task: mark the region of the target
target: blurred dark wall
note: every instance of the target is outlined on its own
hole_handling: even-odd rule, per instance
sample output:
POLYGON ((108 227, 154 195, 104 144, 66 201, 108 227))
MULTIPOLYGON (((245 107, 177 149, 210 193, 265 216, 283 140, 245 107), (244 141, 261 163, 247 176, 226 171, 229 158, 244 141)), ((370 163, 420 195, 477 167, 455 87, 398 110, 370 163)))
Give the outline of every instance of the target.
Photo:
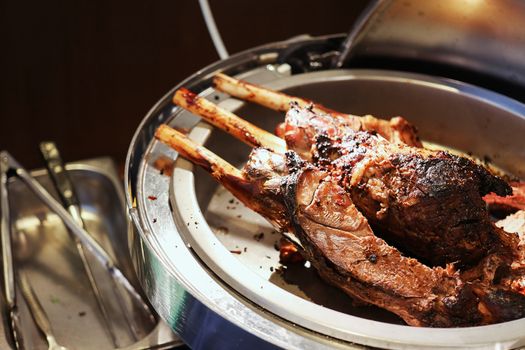
MULTIPOLYGON (((56 141, 66 162, 99 156, 111 156, 122 165, 133 133, 148 109, 174 85, 200 68, 218 59, 204 23, 197 0, 191 1, 18 1, 0 1, 0 67, 0 149, 7 149, 28 168, 41 167, 38 142, 47 139, 56 141)), ((316 35, 346 32, 367 1, 326 0, 322 1, 267 1, 213 0, 210 4, 227 49, 233 53, 268 42, 277 41, 305 33, 316 35)))

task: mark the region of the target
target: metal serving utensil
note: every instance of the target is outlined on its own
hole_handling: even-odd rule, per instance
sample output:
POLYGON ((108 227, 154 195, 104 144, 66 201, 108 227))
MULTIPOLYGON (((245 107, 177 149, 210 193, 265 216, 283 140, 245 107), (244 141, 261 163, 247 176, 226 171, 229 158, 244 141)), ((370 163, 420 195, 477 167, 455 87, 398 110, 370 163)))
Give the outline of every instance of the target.
POLYGON ((46 313, 31 286, 25 273, 21 270, 15 271, 12 253, 11 225, 7 186, 8 172, 10 170, 8 157, 3 151, 0 155, 0 195, 1 199, 0 208, 2 214, 1 221, 1 228, 2 250, 4 276, 4 291, 8 308, 11 332, 16 349, 24 349, 25 347, 22 336, 17 302, 16 301, 16 292, 15 275, 19 283, 22 294, 30 310, 30 313, 39 329, 45 335, 49 350, 69 350, 57 343, 52 331, 50 323, 46 313))
POLYGON ((46 313, 36 295, 27 278, 27 276, 24 271, 19 270, 17 273, 18 281, 23 295, 31 311, 31 314, 35 322, 40 330, 44 335, 48 344, 48 350, 68 350, 67 348, 59 344, 58 343, 52 331, 51 325, 46 313))
POLYGON ((41 185, 6 151, 0 152, 0 159, 3 160, 6 171, 11 170, 22 180, 35 195, 53 210, 61 219, 70 231, 82 244, 85 248, 89 250, 100 264, 106 269, 112 280, 116 289, 123 288, 138 308, 139 306, 144 314, 151 323, 155 323, 155 318, 149 307, 134 287, 125 276, 115 263, 112 258, 88 232, 82 227, 77 222, 59 202, 41 185))
POLYGON ((49 350, 66 350, 68 349, 58 344, 53 334, 49 320, 37 297, 28 281, 26 274, 22 271, 15 271, 12 253, 11 226, 7 186, 8 172, 10 170, 8 157, 3 151, 0 155, 0 195, 1 199, 0 208, 2 216, 1 219, 1 231, 4 286, 4 291, 8 312, 9 325, 15 348, 20 349, 25 349, 21 328, 17 301, 16 300, 16 291, 15 276, 17 277, 21 290, 23 296, 30 310, 31 315, 40 330, 46 338, 49 350))
POLYGON ((8 325, 14 346, 18 349, 25 349, 21 330, 19 312, 16 299, 16 288, 14 276, 15 276, 12 253, 12 245, 10 233, 10 217, 7 184, 9 165, 9 160, 6 154, 0 153, 0 198, 1 222, 0 226, 3 273, 3 289, 7 310, 8 325))
MULTIPOLYGON (((86 229, 85 224, 81 216, 80 205, 72 182, 69 177, 59 152, 54 142, 45 141, 40 143, 40 150, 50 177, 58 193, 60 199, 64 207, 79 226, 86 229)), ((114 327, 114 323, 109 316, 105 301, 101 294, 98 284, 87 257, 88 252, 85 251, 83 244, 78 237, 70 232, 70 236, 74 241, 77 250, 82 262, 86 275, 88 279, 104 322, 105 328, 111 339, 114 346, 119 347, 114 327)), ((138 327, 134 323, 134 319, 130 312, 129 308, 125 305, 121 289, 117 287, 114 289, 118 294, 117 301, 121 310, 124 315, 129 328, 130 333, 133 339, 137 340, 137 336, 136 331, 138 327)))

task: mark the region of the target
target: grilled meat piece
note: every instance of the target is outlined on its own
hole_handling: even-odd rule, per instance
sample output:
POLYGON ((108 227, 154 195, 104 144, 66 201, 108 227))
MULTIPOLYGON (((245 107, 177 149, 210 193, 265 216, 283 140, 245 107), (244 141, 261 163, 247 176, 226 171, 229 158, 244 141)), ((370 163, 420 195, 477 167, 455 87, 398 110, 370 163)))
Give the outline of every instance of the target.
POLYGON ((503 213, 507 214, 512 213, 518 210, 525 210, 525 182, 510 182, 510 187, 511 185, 513 191, 512 195, 506 197, 498 196, 497 194, 493 193, 488 194, 483 198, 488 205, 491 212, 499 213, 503 213))
MULTIPOLYGON (((283 127, 280 131, 286 142, 258 128, 244 120, 185 89, 179 89, 173 97, 174 102, 202 116, 210 122, 254 147, 264 146, 278 152, 284 152, 286 147, 295 151, 305 159, 327 170, 341 173, 344 185, 351 194, 356 205, 373 225, 383 231, 387 238, 403 249, 433 265, 442 265, 452 262, 459 262, 460 267, 471 266, 492 250, 505 249, 494 233, 481 197, 491 192, 503 195, 510 194, 510 188, 504 181, 492 175, 484 168, 464 158, 453 156, 445 152, 437 152, 390 142, 378 135, 361 131, 366 120, 383 125, 376 119, 351 117, 332 111, 327 111, 318 105, 302 108, 299 103, 307 103, 294 98, 283 127)), ((407 135, 413 134, 408 124, 407 135)), ((246 85, 253 91, 253 85, 246 85)), ((366 130, 375 130, 371 127, 366 130)))
POLYGON ((340 167, 339 172, 347 175, 345 184, 354 197, 356 204, 376 227, 384 230, 387 237, 418 257, 430 263, 443 265, 458 260, 461 267, 472 265, 490 251, 505 249, 488 223, 488 218, 480 200, 480 195, 493 191, 503 195, 508 194, 508 186, 501 180, 491 175, 483 168, 463 158, 452 156, 444 152, 435 152, 387 143, 382 137, 356 131, 363 129, 379 133, 390 139, 403 135, 415 137, 414 142, 404 141, 409 144, 420 146, 415 129, 400 118, 397 123, 395 118, 388 123, 369 117, 358 117, 342 114, 304 100, 237 81, 231 78, 217 76, 216 81, 225 92, 243 92, 238 96, 272 107, 288 105, 289 110, 285 121, 277 131, 286 141, 262 130, 244 120, 185 89, 178 90, 173 97, 173 102, 199 115, 211 123, 254 147, 264 146, 282 154, 287 147, 298 152, 304 158, 331 171, 340 167), (367 181, 360 185, 358 179, 367 181), (364 148, 359 142, 369 145, 364 148), (309 104, 308 108, 300 107, 309 104))
POLYGON ((390 120, 385 120, 376 118, 370 115, 362 116, 358 116, 339 112, 328 108, 322 105, 306 99, 287 95, 279 91, 272 90, 244 81, 233 78, 219 73, 214 77, 213 82, 215 88, 236 97, 256 103, 275 110, 284 112, 289 111, 291 104, 303 107, 310 106, 316 113, 325 114, 346 125, 356 131, 363 130, 378 133, 388 140, 395 143, 402 143, 417 147, 423 146, 418 136, 416 127, 402 117, 395 117, 390 120))
MULTIPOLYGON (((302 243, 304 257, 311 262, 326 281, 340 288, 355 299, 388 309, 403 318, 408 324, 446 327, 494 323, 512 320, 525 316, 525 297, 523 290, 525 272, 522 253, 518 248, 517 236, 494 227, 494 233, 503 249, 491 251, 473 268, 458 276, 450 265, 445 269, 428 267, 413 259, 403 257, 397 249, 390 246, 383 240, 375 236, 366 219, 358 210, 336 175, 311 167, 305 167, 291 151, 287 153, 289 173, 281 186, 282 196, 292 222, 292 230, 302 243)), ((258 158, 268 150, 254 150, 251 157, 258 158)), ((253 173, 250 161, 244 169, 249 173, 253 173)))
POLYGON ((397 129, 388 123, 369 117, 357 118, 329 110, 319 105, 299 108, 305 101, 297 98, 278 132, 287 143, 182 88, 174 96, 173 101, 254 147, 269 147, 255 149, 242 172, 173 131, 163 136, 165 127, 160 127, 156 136, 176 149, 183 156, 204 168, 246 205, 264 216, 282 232, 292 232, 299 240, 299 250, 314 266, 325 280, 339 287, 356 300, 380 306, 397 314, 410 325, 443 326, 478 325, 505 321, 525 316, 525 296, 523 292, 525 269, 523 249, 518 246, 518 237, 493 226, 488 217, 481 197, 492 192, 504 196, 511 192, 508 184, 469 160, 443 152, 431 151, 406 145, 421 146, 414 129, 400 118, 397 129), (391 242, 437 267, 432 268, 402 254, 373 233, 369 223, 380 229, 391 242), (286 147, 297 151, 308 163, 292 151, 285 154, 286 147), (455 271, 450 261, 461 267, 461 272, 455 271), (407 141, 399 142, 404 129, 407 141))
POLYGON ((303 256, 312 263, 323 279, 341 289, 353 298, 362 302, 370 303, 396 313, 410 325, 444 327, 488 324, 508 321, 525 316, 525 277, 524 252, 519 248, 517 236, 495 227, 489 222, 493 249, 488 249, 477 265, 459 274, 449 265, 445 268, 436 267, 430 268, 411 258, 404 257, 399 251, 374 234, 367 220, 354 204, 351 197, 342 183, 340 174, 329 172, 307 164, 293 152, 286 153, 286 158, 264 149, 255 149, 243 171, 248 182, 259 183, 254 187, 262 190, 262 194, 254 194, 254 198, 271 196, 284 201, 285 217, 292 221, 286 225, 286 230, 294 233, 301 243, 303 256))
POLYGON ((297 245, 292 242, 284 237, 282 237, 279 242, 279 246, 275 248, 279 250, 279 262, 283 265, 287 265, 299 263, 303 263, 304 265, 305 260, 303 256, 299 251, 297 245))
MULTIPOLYGON (((285 217, 289 219, 286 230, 293 232, 300 240, 304 257, 309 260, 326 281, 340 288, 355 299, 382 307, 399 315, 410 325, 449 327, 481 323, 483 317, 478 309, 477 298, 468 287, 464 285, 453 268, 430 268, 411 258, 404 257, 399 251, 374 235, 366 219, 353 204, 350 196, 329 173, 307 164, 291 151, 284 156, 260 148, 253 151, 243 171, 244 176, 260 193, 253 193, 253 200, 270 197, 283 202, 286 209, 285 217)), ((268 212, 263 209, 260 213, 267 216, 268 212)))
POLYGON ((304 161, 294 152, 279 154, 263 148, 255 148, 241 172, 203 147, 196 145, 183 135, 167 126, 161 126, 155 136, 171 146, 183 156, 206 170, 245 204, 268 219, 282 232, 293 232, 300 242, 300 251, 326 281, 340 288, 355 300, 376 305, 396 313, 410 325, 439 327, 470 326, 504 321, 525 316, 525 299, 514 286, 519 277, 525 275, 521 268, 523 259, 521 255, 517 258, 517 236, 497 231, 516 254, 489 254, 476 267, 459 274, 452 266, 431 268, 422 264, 415 259, 403 256, 399 251, 374 234, 367 220, 354 204, 352 198, 342 183, 340 173, 318 167, 304 161))
POLYGON ((304 158, 322 168, 338 174, 342 184, 350 194, 355 205, 374 227, 379 229, 387 239, 405 251, 433 265, 442 265, 458 261, 461 267, 471 266, 491 252, 510 249, 501 241, 489 217, 482 197, 493 192, 503 196, 511 193, 511 189, 506 182, 490 173, 483 167, 467 159, 441 151, 432 151, 389 142, 380 136, 365 132, 357 132, 339 119, 317 113, 310 109, 295 106, 286 115, 284 135, 288 148, 296 151, 304 158))

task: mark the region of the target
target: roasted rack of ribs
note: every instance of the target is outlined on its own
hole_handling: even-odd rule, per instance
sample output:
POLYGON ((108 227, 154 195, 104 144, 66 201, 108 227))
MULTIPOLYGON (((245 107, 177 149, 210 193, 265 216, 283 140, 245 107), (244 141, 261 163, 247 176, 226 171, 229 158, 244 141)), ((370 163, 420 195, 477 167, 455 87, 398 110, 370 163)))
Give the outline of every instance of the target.
POLYGON ((354 299, 382 307, 402 317, 408 325, 442 327, 469 326, 501 322, 525 316, 525 282, 523 250, 516 234, 507 232, 492 223, 482 197, 490 193, 505 196, 512 193, 511 186, 471 160, 441 151, 433 151, 422 148, 415 128, 401 117, 386 121, 369 116, 359 117, 333 111, 311 102, 219 75, 215 81, 216 88, 235 96, 247 99, 287 113, 284 123, 277 128, 278 138, 185 89, 176 91, 173 101, 254 147, 245 167, 240 171, 205 148, 195 144, 184 135, 164 125, 157 130, 156 137, 176 150, 184 157, 203 168, 247 206, 262 215, 283 233, 292 233, 299 241, 298 250, 316 269, 323 279, 341 289, 354 299))

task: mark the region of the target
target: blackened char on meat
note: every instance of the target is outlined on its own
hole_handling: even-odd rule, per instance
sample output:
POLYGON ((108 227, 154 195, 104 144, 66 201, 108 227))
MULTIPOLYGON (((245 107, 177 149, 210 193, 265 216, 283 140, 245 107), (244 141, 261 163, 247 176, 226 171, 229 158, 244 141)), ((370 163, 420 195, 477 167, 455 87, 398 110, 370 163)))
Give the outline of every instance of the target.
POLYGON ((339 177, 341 183, 350 194, 355 205, 374 227, 384 233, 386 238, 413 256, 435 265, 443 266, 448 263, 458 263, 460 267, 471 266, 492 250, 505 249, 497 239, 482 197, 491 192, 504 196, 513 192, 506 182, 490 173, 483 167, 465 158, 452 155, 442 151, 433 151, 389 142, 380 136, 367 132, 358 131, 330 117, 319 115, 307 109, 292 108, 286 116, 285 137, 288 147, 297 151, 307 160, 339 177))
POLYGON ((286 236, 295 239, 300 250, 326 281, 340 288, 357 301, 377 305, 402 317, 409 325, 443 327, 480 325, 507 321, 525 316, 525 250, 516 234, 507 232, 495 226, 489 221, 481 196, 493 191, 501 195, 510 193, 509 185, 483 168, 465 159, 442 152, 436 152, 388 142, 378 135, 352 130, 345 130, 344 119, 340 128, 323 129, 323 122, 309 124, 309 120, 300 120, 283 135, 296 141, 294 145, 301 149, 304 160, 294 151, 282 155, 263 148, 254 149, 242 172, 203 147, 196 145, 182 134, 164 125, 157 130, 156 137, 175 148, 180 154, 206 170, 242 202, 265 217, 286 236), (370 223, 387 231, 396 245, 404 246, 414 255, 407 257, 372 231, 370 223), (418 255, 437 265, 457 258, 460 262, 431 267, 415 259, 418 255), (300 148, 309 145, 307 150, 300 148))
POLYGON ((525 210, 525 182, 518 182, 514 181, 509 183, 513 191, 512 195, 504 197, 499 196, 495 193, 490 193, 483 198, 488 205, 491 213, 502 214, 507 215, 515 212, 518 210, 525 210))
POLYGON ((373 304, 391 311, 403 318, 408 324, 420 326, 435 326, 446 327, 473 324, 480 322, 482 317, 477 309, 476 297, 460 280, 458 275, 452 269, 430 268, 411 258, 403 257, 399 251, 374 235, 366 219, 359 212, 344 189, 329 178, 327 174, 315 169, 308 169, 289 176, 284 187, 287 207, 293 222, 293 230, 300 240, 304 249, 305 258, 309 260, 325 280, 338 287, 357 300, 373 304))
MULTIPOLYGON (((507 320, 499 317, 509 317, 509 312, 501 313, 506 307, 492 310, 489 300, 499 300, 503 298, 486 298, 509 292, 515 298, 511 289, 494 284, 494 276, 487 277, 492 268, 497 270, 500 266, 488 263, 489 267, 482 266, 467 277, 471 278, 466 282, 452 266, 430 268, 412 258, 405 257, 396 249, 374 234, 367 220, 354 204, 351 196, 333 173, 304 162, 293 151, 281 156, 264 149, 255 149, 243 171, 248 181, 254 181, 260 192, 252 194, 257 202, 259 197, 266 197, 270 193, 274 199, 282 201, 279 207, 285 207, 279 222, 283 224, 279 229, 292 231, 301 243, 301 253, 311 262, 323 279, 341 289, 354 299, 379 306, 395 313, 404 319, 408 324, 418 326, 448 327, 476 325, 507 320)), ((267 217, 275 214, 258 205, 259 213, 267 217)), ((523 317, 519 308, 515 315, 510 312, 511 317, 523 317)))

